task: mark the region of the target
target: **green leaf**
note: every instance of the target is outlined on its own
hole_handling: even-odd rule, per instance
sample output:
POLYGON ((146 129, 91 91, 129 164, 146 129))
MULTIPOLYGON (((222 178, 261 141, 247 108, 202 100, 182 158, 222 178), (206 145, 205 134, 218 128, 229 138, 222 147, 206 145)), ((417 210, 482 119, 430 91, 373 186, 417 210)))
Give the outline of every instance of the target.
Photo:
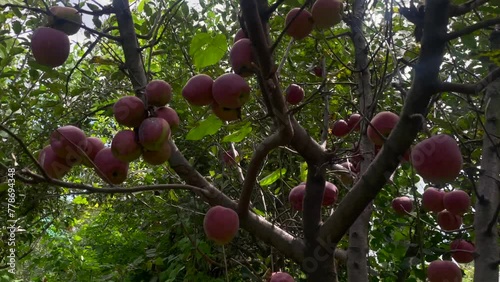
POLYGON ((208 118, 200 122, 198 126, 191 129, 186 136, 186 140, 200 140, 204 137, 206 136, 215 134, 222 126, 223 125, 222 121, 215 116, 211 114, 208 118))
POLYGON ((212 65, 217 64, 222 58, 225 54, 227 50, 227 44, 226 37, 222 34, 198 33, 193 38, 191 42, 190 47, 189 53, 193 58, 193 62, 195 66, 199 69, 212 65))
POLYGON ((245 126, 233 133, 224 137, 222 141, 223 142, 236 142, 234 143, 240 142, 252 132, 253 128, 252 128, 250 123, 247 123, 245 126))
POLYGON ((9 187, 8 183, 6 182, 2 183, 0 183, 0 193, 7 190, 9 187))
POLYGON ((73 203, 76 204, 88 205, 88 203, 87 199, 81 196, 78 196, 73 199, 73 203))
POLYGON ((12 24, 12 29, 14 30, 15 34, 20 34, 22 30, 22 26, 20 22, 18 21, 14 21, 12 24))
POLYGON ((259 184, 262 186, 268 186, 272 184, 285 175, 287 171, 286 168, 282 168, 276 170, 259 181, 259 184))

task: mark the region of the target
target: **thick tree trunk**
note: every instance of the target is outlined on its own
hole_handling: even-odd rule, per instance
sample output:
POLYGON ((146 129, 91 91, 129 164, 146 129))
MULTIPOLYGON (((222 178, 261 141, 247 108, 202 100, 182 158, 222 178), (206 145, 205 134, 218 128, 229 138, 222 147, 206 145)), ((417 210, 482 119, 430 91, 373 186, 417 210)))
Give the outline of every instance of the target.
MULTIPOLYGON (((353 5, 353 12, 354 16, 351 22, 351 28, 352 38, 355 49, 355 66, 356 70, 360 70, 357 80, 358 88, 359 105, 363 116, 370 119, 373 110, 371 106, 373 103, 373 92, 370 86, 370 73, 368 70, 369 59, 366 51, 367 43, 362 29, 366 4, 361 0, 356 0, 353 5)), ((349 242, 347 266, 348 281, 354 281, 359 282, 368 281, 368 266, 367 257, 369 249, 368 241, 369 225, 372 209, 372 204, 370 203, 349 229, 349 242)), ((360 175, 364 174, 373 159, 374 146, 366 136, 366 122, 362 121, 362 136, 359 146, 364 158, 360 165, 360 175)))
MULTIPOLYGON (((500 248, 498 242, 498 215, 500 203, 500 185, 499 181, 500 169, 500 111, 498 110, 500 106, 500 78, 488 85, 486 91, 485 108, 485 132, 483 140, 481 167, 481 174, 477 188, 477 200, 475 206, 476 211, 474 219, 475 239, 476 251, 478 255, 475 260, 474 277, 474 281, 499 281, 499 276, 500 248)), ((500 29, 496 29, 491 36, 493 49, 500 50, 500 29)))

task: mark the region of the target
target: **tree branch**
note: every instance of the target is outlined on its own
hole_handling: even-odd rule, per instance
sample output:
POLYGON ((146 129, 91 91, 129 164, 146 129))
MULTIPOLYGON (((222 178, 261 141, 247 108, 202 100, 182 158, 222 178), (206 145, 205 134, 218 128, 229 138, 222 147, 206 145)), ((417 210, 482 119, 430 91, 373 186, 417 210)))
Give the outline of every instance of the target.
POLYGON ((456 83, 442 82, 440 86, 439 92, 455 92, 470 95, 477 95, 482 91, 491 83, 496 79, 500 78, 500 68, 496 68, 487 75, 486 77, 474 84, 464 84, 456 83))
POLYGON ((453 32, 447 34, 446 39, 446 40, 450 41, 468 34, 472 33, 477 30, 485 28, 500 23, 500 17, 496 17, 498 18, 489 19, 466 27, 461 30, 460 30, 453 32))
POLYGON ((450 5, 449 16, 451 17, 455 17, 463 15, 483 5, 488 2, 490 1, 488 0, 471 0, 467 2, 460 5, 450 5))

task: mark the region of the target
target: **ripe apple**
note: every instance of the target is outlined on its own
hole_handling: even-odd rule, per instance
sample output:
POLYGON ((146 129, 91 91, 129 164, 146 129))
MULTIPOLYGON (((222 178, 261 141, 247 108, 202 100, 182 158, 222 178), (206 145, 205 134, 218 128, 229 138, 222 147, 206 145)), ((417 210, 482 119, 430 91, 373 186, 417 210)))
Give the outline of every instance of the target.
POLYGON ((323 206, 328 206, 332 205, 337 201, 338 195, 338 190, 336 186, 333 183, 326 181, 325 186, 322 203, 323 206))
POLYGON ((342 18, 343 6, 342 1, 336 0, 318 0, 313 4, 311 12, 315 27, 322 29, 325 28, 329 28, 340 22, 342 18))
POLYGON ((234 109, 230 108, 223 107, 218 104, 214 101, 211 106, 212 111, 216 117, 217 116, 220 119, 224 121, 233 121, 241 119, 241 108, 234 109))
POLYGON ((300 86, 296 84, 291 84, 287 87, 286 92, 286 98, 287 102, 293 105, 299 104, 303 99, 304 97, 304 89, 300 86))
POLYGON ((442 229, 446 231, 450 231, 459 229, 462 224, 462 216, 453 214, 447 210, 443 210, 437 214, 437 222, 438 224, 441 228, 442 229))
POLYGON ((96 165, 95 171, 105 182, 116 185, 121 183, 125 181, 127 177, 129 166, 128 162, 124 162, 114 157, 111 148, 104 148, 98 152, 94 160, 94 164, 96 165))
POLYGON ((162 107, 160 107, 155 110, 155 113, 156 117, 162 118, 166 120, 168 123, 171 129, 174 130, 178 128, 180 123, 180 119, 176 111, 170 107, 166 106, 162 107))
POLYGON ((375 115, 372 119, 367 129, 367 135, 372 142, 376 145, 382 146, 385 140, 377 133, 379 133, 384 137, 388 136, 399 120, 399 116, 391 112, 384 111, 375 115))
POLYGON ((461 152, 456 141, 451 136, 444 134, 438 134, 422 141, 415 145, 411 153, 411 162, 416 171, 425 181, 442 184, 444 183, 453 181, 460 173, 463 161, 461 152))
POLYGON ((393 199, 391 204, 394 211, 399 215, 406 215, 413 210, 413 204, 412 200, 408 197, 404 196, 400 197, 398 197, 393 199))
POLYGON ((348 122, 349 131, 360 131, 361 122, 362 118, 360 114, 355 114, 357 113, 353 114, 348 118, 347 124, 348 122))
POLYGON ((289 274, 285 272, 273 272, 269 281, 270 282, 295 282, 294 278, 289 274))
POLYGON ((84 132, 79 128, 71 125, 67 125, 59 128, 52 132, 50 136, 50 143, 52 148, 56 154, 60 157, 65 159, 67 163, 76 164, 82 162, 82 156, 84 153, 87 146, 87 138, 84 132))
POLYGON ((239 154, 237 151, 230 149, 228 150, 222 150, 220 153, 220 158, 226 166, 232 166, 236 165, 239 161, 239 154))
POLYGON ((159 107, 164 106, 171 100, 172 96, 172 89, 170 85, 166 82, 162 80, 152 80, 146 85, 145 94, 146 100, 148 105, 155 106, 159 107))
POLYGON ((214 206, 209 209, 204 218, 203 226, 206 235, 209 239, 214 241, 215 243, 223 245, 228 243, 233 240, 236 235, 239 228, 239 219, 238 215, 234 210, 221 206, 214 206))
POLYGON ((323 76, 323 71, 321 67, 319 66, 314 66, 312 70, 315 75, 316 76, 322 78, 323 76))
POLYGON ((241 107, 249 100, 250 96, 250 87, 243 77, 233 73, 228 73, 220 76, 213 82, 212 91, 213 97, 216 103, 225 108, 236 109, 241 107))
POLYGON ((170 144, 166 139, 163 143, 161 148, 157 151, 144 150, 142 154, 143 160, 147 163, 153 165, 160 165, 166 162, 170 157, 172 153, 172 150, 170 144))
POLYGON ((168 123, 165 119, 157 117, 151 117, 144 120, 141 124, 138 131, 139 143, 146 149, 152 151, 156 151, 160 150, 165 140, 169 139, 171 135, 170 127, 168 123))
POLYGON ((241 39, 244 38, 248 38, 248 37, 244 30, 240 28, 235 35, 233 43, 235 43, 241 39))
POLYGON ((444 208, 448 210, 450 212, 457 215, 462 215, 467 212, 469 208, 471 205, 471 200, 469 195, 465 192, 461 190, 455 190, 445 194, 443 198, 443 202, 444 208))
POLYGON ((54 6, 49 9, 52 14, 48 18, 48 26, 55 29, 62 31, 68 35, 72 35, 76 34, 79 30, 82 23, 82 16, 75 8, 69 7, 58 6, 54 6))
POLYGON ((247 38, 243 38, 234 43, 230 51, 229 59, 231 66, 235 73, 243 77, 251 76, 254 72, 252 70, 252 63, 254 62, 253 49, 252 42, 247 38))
POLYGON ((331 128, 331 131, 334 136, 341 137, 346 136, 350 131, 350 129, 347 122, 345 120, 341 119, 336 121, 335 121, 331 128))
POLYGON ((474 259, 475 246, 471 243, 465 240, 461 239, 457 239, 453 241, 452 241, 450 245, 450 248, 452 253, 452 257, 456 262, 461 263, 468 263, 473 261, 474 259))
POLYGON ((134 131, 130 130, 121 130, 113 137, 111 145, 111 149, 113 156, 122 161, 127 162, 131 162, 137 159, 141 156, 142 152, 141 145, 137 141, 136 135, 134 131))
POLYGON ((441 211, 444 210, 443 198, 445 194, 445 191, 432 187, 428 187, 424 192, 422 196, 422 205, 424 209, 424 210, 429 211, 436 212, 436 213, 441 211))
POLYGON ((209 76, 205 74, 199 74, 190 78, 187 82, 182 91, 182 95, 186 100, 190 104, 196 106, 201 106, 210 105, 213 101, 212 91, 213 83, 213 79, 209 76))
POLYGON ((126 96, 121 98, 114 104, 113 109, 114 116, 117 122, 122 125, 129 127, 139 127, 142 122, 147 116, 144 103, 141 99, 135 96, 126 96))
POLYGON ((300 184, 291 189, 288 198, 292 208, 296 210, 301 211, 303 210, 303 202, 305 194, 306 189, 306 185, 304 184, 300 184))
POLYGON ((451 261, 435 260, 430 263, 427 269, 427 277, 429 280, 429 282, 462 282, 462 273, 458 265, 451 261))
POLYGON ((85 152, 88 157, 90 161, 85 158, 83 158, 83 165, 84 165, 88 167, 93 167, 91 161, 93 162, 97 153, 105 147, 104 144, 101 139, 100 139, 96 137, 87 137, 87 147, 85 148, 85 152))
POLYGON ((67 60, 70 50, 70 43, 68 35, 61 31, 47 27, 38 27, 33 33, 31 40, 31 48, 34 57, 37 63, 53 68, 60 66, 67 60))
POLYGON ((52 149, 51 145, 48 145, 42 149, 38 157, 38 161, 47 174, 50 178, 59 179, 65 176, 71 169, 71 165, 67 163, 65 159, 58 156, 52 149))
POLYGON ((292 37, 296 40, 300 40, 308 36, 312 32, 314 24, 313 22, 311 13, 304 8, 301 12, 299 8, 293 8, 287 13, 285 21, 285 26, 290 26, 286 31, 287 34, 292 37))

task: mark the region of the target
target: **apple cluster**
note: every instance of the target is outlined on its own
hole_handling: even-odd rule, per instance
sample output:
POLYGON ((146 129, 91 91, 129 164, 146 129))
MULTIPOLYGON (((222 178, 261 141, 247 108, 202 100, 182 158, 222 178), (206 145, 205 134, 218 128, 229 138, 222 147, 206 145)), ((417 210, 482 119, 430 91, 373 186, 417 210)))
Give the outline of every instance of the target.
POLYGON ((362 118, 360 114, 354 113, 355 114, 351 114, 348 118, 347 121, 343 119, 336 120, 333 124, 330 129, 330 133, 335 136, 338 137, 344 137, 350 133, 354 131, 355 131, 359 132, 360 130, 361 120, 362 118))
MULTIPOLYGON (((303 182, 291 189, 289 193, 288 199, 293 209, 299 211, 303 211, 303 204, 304 198, 306 191, 306 183, 303 182)), ((330 206, 334 204, 337 200, 338 196, 338 189, 333 183, 326 181, 325 186, 322 202, 322 206, 330 206)))
POLYGON ((424 192, 422 196, 422 205, 424 210, 437 213, 437 222, 441 229, 448 231, 459 229, 462 224, 462 217, 469 209, 471 205, 471 200, 469 195, 464 191, 460 190, 456 190, 449 192, 432 187, 428 187, 424 192))
POLYGON ((60 66, 65 63, 69 55, 70 47, 69 35, 73 35, 78 32, 82 23, 82 15, 75 8, 59 6, 54 6, 49 9, 48 23, 46 26, 37 28, 33 33, 31 40, 31 49, 36 62, 42 65, 52 68, 60 66))
POLYGON ((312 7, 311 12, 297 7, 290 10, 287 14, 285 19, 285 23, 288 28, 286 31, 287 34, 296 40, 300 40, 308 36, 312 32, 313 28, 324 29, 330 28, 341 22, 343 10, 343 2, 338 0, 316 0, 312 7))

